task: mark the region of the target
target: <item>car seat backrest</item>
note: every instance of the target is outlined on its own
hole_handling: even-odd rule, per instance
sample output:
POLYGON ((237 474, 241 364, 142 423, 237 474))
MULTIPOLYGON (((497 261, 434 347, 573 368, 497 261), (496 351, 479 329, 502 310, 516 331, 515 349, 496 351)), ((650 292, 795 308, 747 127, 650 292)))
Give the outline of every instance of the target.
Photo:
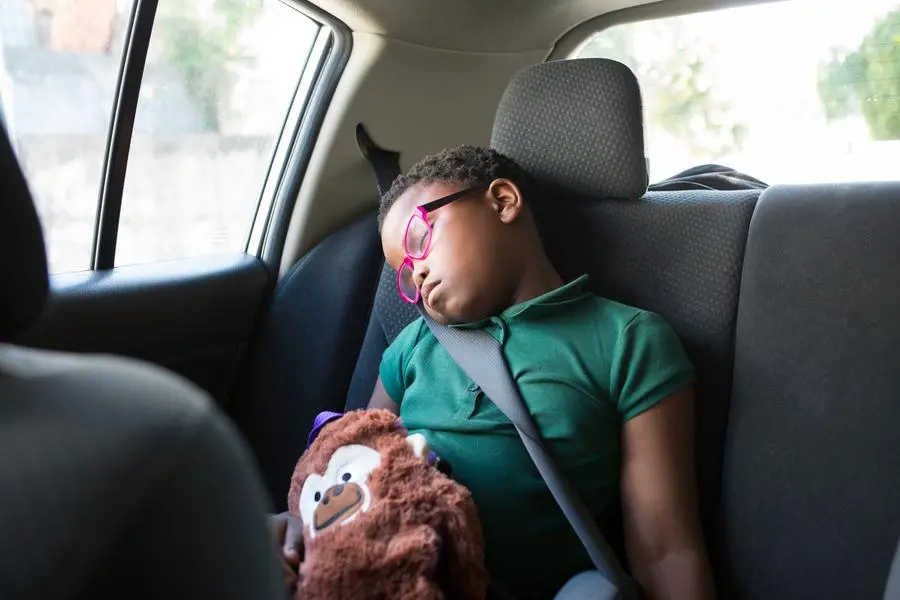
POLYGON ((646 193, 647 176, 643 142, 642 111, 638 82, 624 65, 605 59, 583 59, 537 64, 516 74, 500 103, 493 132, 493 145, 537 177, 544 190, 533 204, 551 258, 566 278, 589 273, 595 293, 661 314, 679 336, 697 370, 697 452, 701 514, 712 552, 715 557, 718 538, 716 527, 720 493, 721 457, 732 380, 734 332, 740 277, 747 232, 759 190, 723 191, 683 191, 646 193))
MULTIPOLYGON (((704 524, 711 535, 718 508, 721 454, 731 385, 734 332, 741 267, 748 225, 759 191, 647 192, 640 95, 636 80, 625 66, 602 58, 536 64, 518 73, 508 86, 496 114, 492 145, 524 166, 541 185, 542 194, 528 200, 535 210, 549 254, 565 277, 571 278, 587 271, 598 294, 662 314, 679 334, 699 373, 698 400, 699 473, 704 524)), ((377 293, 372 317, 347 406, 364 406, 370 395, 382 350, 418 313, 398 300, 393 272, 385 267, 377 293)))
POLYGON ((381 269, 369 322, 364 340, 352 378, 348 393, 346 407, 350 409, 365 407, 370 399, 377 377, 382 354, 386 348, 396 337, 404 327, 420 316, 414 307, 401 301, 397 294, 396 281, 396 274, 385 262, 381 269))
POLYGON ((305 449, 309 428, 318 412, 329 410, 340 410, 344 404, 364 338, 378 278, 383 261, 375 211, 364 214, 333 233, 307 253, 279 282, 248 354, 248 360, 232 399, 231 414, 252 447, 275 509, 286 510, 291 476, 298 460, 305 449))
POLYGON ((0 125, 0 143, 4 146, 0 154, 0 172, 3 176, 0 192, 0 203, 2 210, 0 221, 0 285, 4 291, 0 295, 0 341, 11 341, 33 323, 43 309, 48 291, 48 271, 41 227, 22 172, 18 165, 9 139, 4 129, 0 125))
POLYGON ((900 288, 897 277, 900 252, 900 182, 773 187, 762 194, 749 231, 738 314, 733 398, 726 446, 723 509, 732 590, 724 597, 754 599, 796 599, 881 598, 900 533, 900 288))

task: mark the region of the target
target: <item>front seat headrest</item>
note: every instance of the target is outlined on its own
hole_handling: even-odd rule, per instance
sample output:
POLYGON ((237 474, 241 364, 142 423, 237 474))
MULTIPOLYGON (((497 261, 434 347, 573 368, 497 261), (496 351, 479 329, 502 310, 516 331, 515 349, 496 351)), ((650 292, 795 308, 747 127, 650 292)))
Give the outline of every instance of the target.
POLYGON ((638 82, 630 69, 621 63, 606 59, 577 59, 547 62, 528 67, 518 72, 510 82, 500 102, 495 118, 491 144, 497 150, 513 159, 539 181, 562 187, 584 196, 604 198, 639 198, 646 192, 648 181, 644 150, 642 103, 638 82))
POLYGON ((41 226, 23 173, 18 162, 5 128, 0 123, 0 342, 10 341, 34 322, 43 310, 48 290, 48 272, 41 226))

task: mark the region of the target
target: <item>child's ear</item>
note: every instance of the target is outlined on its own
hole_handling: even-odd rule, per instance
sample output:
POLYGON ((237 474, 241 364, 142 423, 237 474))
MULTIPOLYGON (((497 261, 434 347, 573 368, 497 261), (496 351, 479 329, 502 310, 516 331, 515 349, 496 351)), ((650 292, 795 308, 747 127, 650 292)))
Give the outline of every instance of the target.
POLYGON ((524 201, 521 191, 515 183, 505 178, 501 178, 493 181, 488 188, 488 195, 491 199, 492 205, 503 223, 511 223, 516 220, 521 213, 524 206, 524 201))

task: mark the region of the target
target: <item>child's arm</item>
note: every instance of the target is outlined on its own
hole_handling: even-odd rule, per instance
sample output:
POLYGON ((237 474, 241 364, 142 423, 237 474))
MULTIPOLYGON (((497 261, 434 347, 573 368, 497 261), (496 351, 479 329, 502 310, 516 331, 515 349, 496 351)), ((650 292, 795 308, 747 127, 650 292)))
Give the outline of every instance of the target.
POLYGON ((688 386, 670 395, 653 407, 626 422, 623 429, 622 497, 625 540, 631 571, 649 598, 712 600, 715 596, 711 573, 701 529, 697 501, 694 459, 694 398, 692 388, 688 386))
POLYGON ((399 415, 399 405, 391 399, 387 393, 383 385, 380 376, 376 382, 372 395, 366 408, 373 409, 385 409, 399 415))

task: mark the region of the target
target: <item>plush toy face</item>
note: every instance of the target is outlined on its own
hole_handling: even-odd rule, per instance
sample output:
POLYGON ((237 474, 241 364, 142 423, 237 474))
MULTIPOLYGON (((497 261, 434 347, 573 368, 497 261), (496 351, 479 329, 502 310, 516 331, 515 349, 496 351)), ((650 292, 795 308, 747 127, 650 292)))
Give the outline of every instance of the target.
POLYGON ((380 465, 381 459, 379 452, 366 446, 355 444, 339 448, 332 456, 324 474, 313 473, 306 480, 301 491, 299 505, 302 522, 309 527, 309 533, 312 538, 328 527, 350 523, 360 514, 369 509, 372 497, 368 482, 369 475, 380 465))
MULTIPOLYGON (((381 463, 381 456, 379 452, 367 446, 358 444, 350 444, 339 448, 333 453, 323 474, 313 473, 308 476, 302 487, 299 500, 299 510, 302 521, 307 528, 311 539, 329 527, 348 524, 370 508, 372 501, 372 493, 369 484, 369 476, 381 463)), ((425 438, 420 434, 414 434, 406 437, 416 457, 422 458, 427 452, 425 438)))

